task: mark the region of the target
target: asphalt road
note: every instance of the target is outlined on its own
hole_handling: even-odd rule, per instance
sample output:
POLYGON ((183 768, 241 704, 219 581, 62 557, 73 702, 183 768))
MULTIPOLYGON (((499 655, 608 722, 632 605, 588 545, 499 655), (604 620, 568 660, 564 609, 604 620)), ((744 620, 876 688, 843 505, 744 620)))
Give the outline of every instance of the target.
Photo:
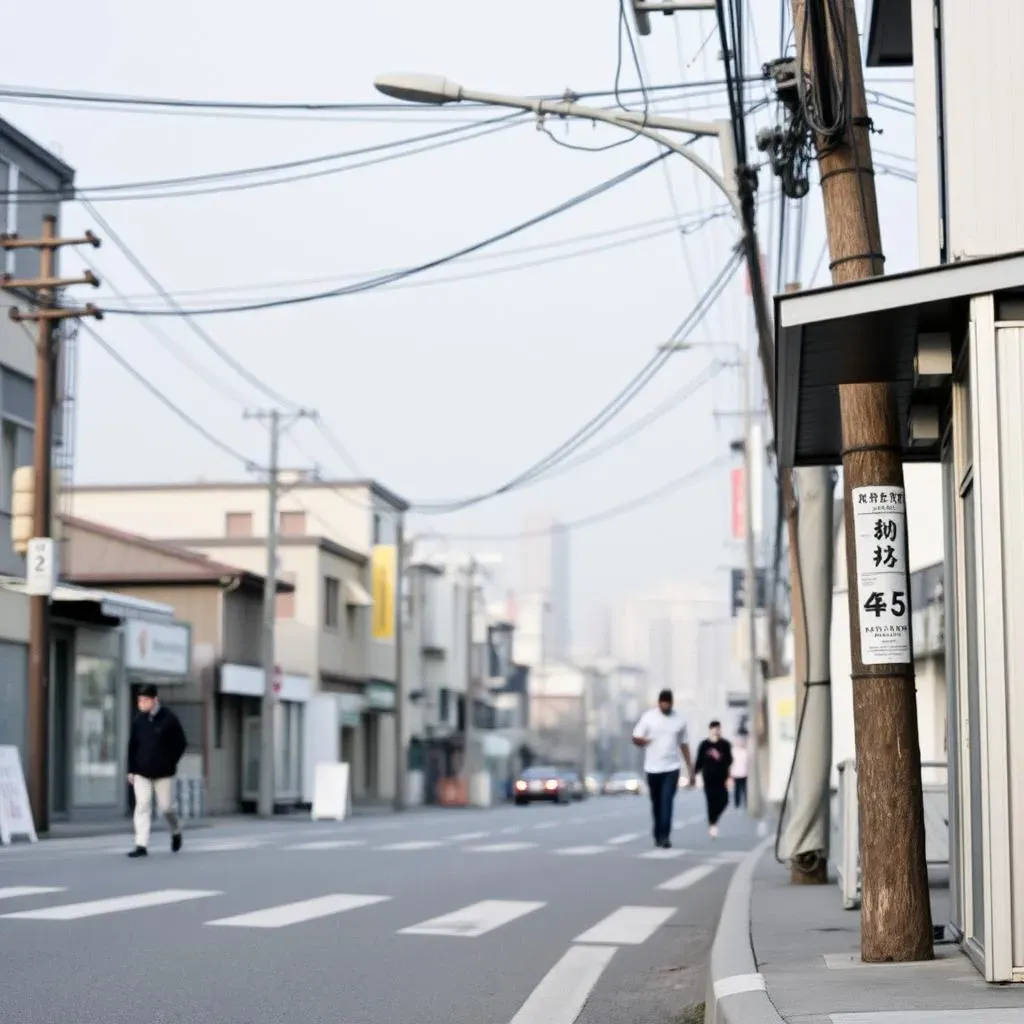
POLYGON ((128 861, 129 837, 50 841, 0 850, 0 1017, 23 1024, 299 1024, 627 1024, 676 1024, 685 1007, 702 999, 706 959, 729 878, 739 855, 755 843, 753 824, 743 814, 726 814, 718 841, 706 836, 700 793, 678 798, 673 850, 653 850, 646 799, 597 798, 569 807, 503 807, 485 811, 431 811, 329 824, 290 820, 215 827, 186 834, 184 851, 171 855, 166 832, 155 832, 149 859, 128 861))

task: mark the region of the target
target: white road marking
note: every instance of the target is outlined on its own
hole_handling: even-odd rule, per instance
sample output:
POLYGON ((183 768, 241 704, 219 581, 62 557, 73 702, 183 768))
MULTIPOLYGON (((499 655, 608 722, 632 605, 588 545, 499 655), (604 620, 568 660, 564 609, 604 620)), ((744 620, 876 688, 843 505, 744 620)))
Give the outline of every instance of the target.
POLYGON ((464 833, 449 837, 449 841, 454 842, 462 842, 482 839, 487 837, 491 834, 486 831, 481 831, 479 832, 472 832, 464 833))
POLYGON ((444 845, 442 841, 425 841, 410 841, 393 843, 377 847, 378 850, 385 851, 410 851, 437 848, 444 845))
POLYGON ((510 1024, 574 1024, 582 1011, 587 999, 616 951, 612 946, 573 946, 550 970, 513 1018, 510 1024))
POLYGON ((473 938, 481 936, 545 906, 543 902, 489 900, 473 904, 454 912, 400 930, 399 934, 442 936, 473 938))
POLYGON ((489 853, 500 853, 518 851, 536 847, 537 843, 523 842, 510 842, 467 847, 468 852, 489 853))
POLYGON ((13 887, 6 887, 0 888, 0 900, 5 899, 12 899, 29 896, 41 895, 57 893, 66 891, 66 887, 30 886, 17 886, 13 887))
POLYGON ((624 906, 616 910, 590 929, 578 936, 574 941, 578 943, 585 943, 616 945, 638 945, 644 942, 676 912, 676 908, 661 907, 624 906))
POLYGON ((687 854, 689 851, 681 849, 654 849, 639 855, 641 859, 661 860, 676 859, 687 854))
POLYGON ((310 851, 317 850, 329 850, 364 846, 367 840, 351 840, 325 840, 302 843, 284 847, 285 850, 294 851, 306 850, 310 851))
POLYGON ((222 840, 220 841, 201 841, 193 843, 186 843, 186 849, 199 852, 225 852, 256 848, 265 845, 261 840, 222 840))
POLYGON ((10 919, 68 921, 165 905, 219 895, 219 891, 168 889, 141 893, 130 896, 117 897, 79 903, 61 905, 38 910, 17 912, 1 916, 10 919))
POLYGON ((634 841, 640 838, 642 834, 636 833, 628 833, 613 838, 607 841, 609 845, 623 845, 634 841))
POLYGON ((608 846, 579 846, 553 850, 555 854, 567 856, 580 856, 595 855, 608 852, 608 846))
POLYGON ((744 851, 725 851, 715 855, 711 858, 711 862, 726 864, 741 862, 747 855, 744 851))
POLYGON ((522 826, 513 826, 511 827, 505 827, 500 830, 502 834, 514 834, 522 831, 522 826))
POLYGON ((712 863, 697 866, 689 869, 657 886, 658 890, 669 891, 682 891, 703 880, 715 872, 720 865, 712 863))
POLYGON ((548 829, 553 828, 562 823, 560 822, 543 822, 534 825, 533 828, 538 829, 548 829))
POLYGON ((341 913, 386 901, 391 897, 367 895, 332 894, 315 898, 289 903, 231 917, 205 922, 211 926, 218 926, 267 929, 279 928, 341 913))

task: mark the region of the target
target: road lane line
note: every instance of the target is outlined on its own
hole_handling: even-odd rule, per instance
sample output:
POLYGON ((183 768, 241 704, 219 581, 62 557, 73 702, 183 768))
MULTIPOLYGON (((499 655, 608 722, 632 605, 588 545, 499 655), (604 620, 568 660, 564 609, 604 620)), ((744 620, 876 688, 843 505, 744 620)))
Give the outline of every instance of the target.
POLYGON ((512 826, 510 827, 505 827, 500 830, 502 834, 514 834, 522 831, 522 826, 512 826))
POLYGON ((548 829, 553 828, 562 823, 560 822, 543 822, 534 825, 533 828, 538 829, 548 829))
POLYGON ((486 838, 491 834, 485 830, 478 832, 469 832, 456 835, 449 837, 449 842, 461 842, 477 840, 486 838))
POLYGON ((357 847, 362 846, 366 844, 366 840, 359 840, 351 839, 349 840, 326 840, 306 842, 284 847, 283 849, 287 851, 301 851, 330 850, 357 847))
POLYGON ((383 845, 375 848, 382 851, 411 851, 437 848, 444 845, 443 841, 431 841, 424 840, 420 841, 409 841, 383 845))
POLYGON ((584 943, 616 945, 638 945, 644 942, 676 912, 676 908, 662 907, 624 906, 616 910, 590 929, 578 936, 574 941, 578 943, 584 943))
POLYGON ((66 887, 31 886, 0 887, 0 900, 7 899, 13 899, 30 896, 52 894, 66 891, 66 887))
POLYGON ((556 854, 566 856, 582 856, 595 855, 609 852, 608 846, 579 846, 559 849, 552 851, 556 854))
POLYGON ((440 916, 400 930, 398 934, 476 938, 516 920, 545 906, 544 902, 488 900, 473 904, 446 915, 440 916))
POLYGON ((12 913, 1 916, 6 919, 68 921, 165 905, 220 895, 219 891, 168 889, 141 893, 130 896, 117 897, 79 903, 62 905, 36 910, 12 913))
POLYGON ((205 922, 209 926, 269 929, 283 927, 338 914, 387 901, 391 897, 367 895, 331 894, 324 896, 285 904, 226 918, 205 922))
POLYGON ((720 865, 715 863, 709 863, 691 868, 657 886, 657 889, 665 891, 682 891, 703 880, 715 872, 720 865))
POLYGON ((512 1019, 510 1024, 575 1024, 588 998, 616 951, 614 946, 575 946, 570 948, 541 981, 512 1019))
POLYGON ((539 844, 528 842, 509 842, 507 843, 501 843, 473 846, 466 848, 468 852, 481 853, 499 853, 519 851, 534 848, 539 844))
POLYGON ((664 860, 675 859, 687 855, 690 851, 683 849, 654 849, 638 855, 639 859, 664 860))
POLYGON ((257 840, 214 840, 202 841, 191 843, 186 842, 186 849, 196 852, 222 852, 237 851, 256 848, 265 845, 265 841, 257 840))
POLYGON ((637 833, 627 833, 608 840, 608 845, 621 845, 629 843, 641 838, 641 834, 637 833))

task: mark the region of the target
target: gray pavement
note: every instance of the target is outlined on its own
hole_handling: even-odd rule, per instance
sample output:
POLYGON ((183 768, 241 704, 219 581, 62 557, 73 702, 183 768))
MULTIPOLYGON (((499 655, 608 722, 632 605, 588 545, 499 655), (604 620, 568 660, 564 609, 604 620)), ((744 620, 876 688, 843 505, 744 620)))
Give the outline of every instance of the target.
POLYGON ((753 827, 742 815, 727 815, 717 843, 705 835, 700 794, 679 795, 673 851, 651 849, 647 801, 627 797, 594 799, 568 807, 499 808, 477 812, 426 812, 338 823, 239 822, 187 833, 185 851, 173 857, 158 832, 148 860, 126 860, 129 836, 50 841, 36 846, 0 849, 0 956, 4 965, 3 1018, 30 1024, 117 1024, 121 1022, 251 1024, 398 1024, 626 1024, 677 1024, 686 1007, 703 999, 705 961, 725 891, 737 858, 753 844, 753 827))

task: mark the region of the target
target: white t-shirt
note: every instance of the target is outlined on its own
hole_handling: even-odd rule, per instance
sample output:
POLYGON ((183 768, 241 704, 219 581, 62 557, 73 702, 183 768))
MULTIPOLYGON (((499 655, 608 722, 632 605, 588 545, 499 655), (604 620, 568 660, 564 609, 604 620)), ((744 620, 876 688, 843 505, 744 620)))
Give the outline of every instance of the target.
POLYGON ((732 749, 732 759, 731 774, 733 778, 743 779, 747 777, 748 771, 748 752, 746 748, 734 745, 732 749))
POLYGON ((657 708, 646 710, 639 720, 633 732, 634 738, 643 738, 651 740, 644 748, 644 770, 648 773, 661 773, 674 771, 682 768, 680 745, 687 742, 687 731, 684 719, 674 710, 667 715, 657 708))

